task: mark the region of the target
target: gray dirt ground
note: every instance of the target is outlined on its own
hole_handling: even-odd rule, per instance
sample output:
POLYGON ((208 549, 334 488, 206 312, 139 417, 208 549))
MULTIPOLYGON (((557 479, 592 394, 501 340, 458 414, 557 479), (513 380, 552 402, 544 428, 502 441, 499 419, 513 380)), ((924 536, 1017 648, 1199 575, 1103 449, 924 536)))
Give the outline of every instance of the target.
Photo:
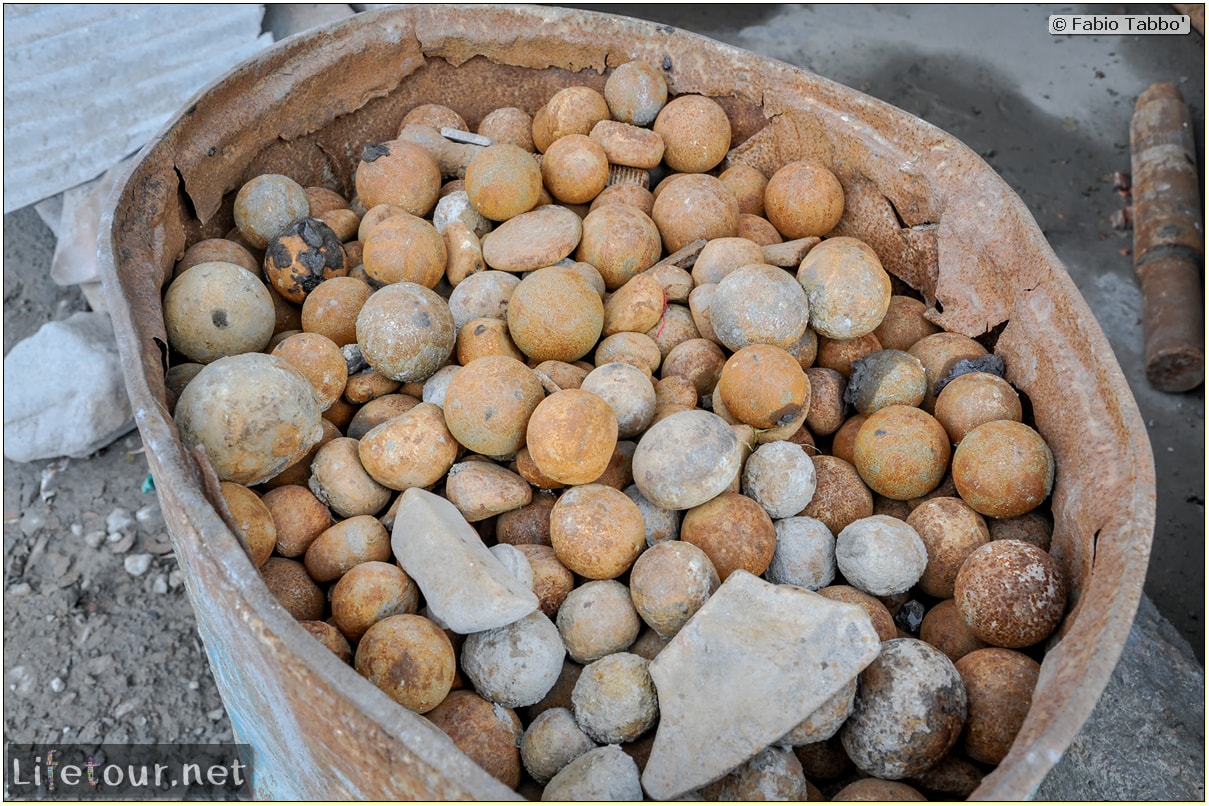
MULTIPOLYGON (((1132 276, 1131 235, 1113 230, 1108 218, 1123 203, 1112 187, 1112 172, 1129 170, 1128 125, 1135 97, 1153 81, 1177 81, 1193 109, 1198 142, 1204 142, 1204 43, 1195 33, 1189 37, 1050 37, 1045 31, 1046 13, 1063 9, 1031 7, 914 7, 655 5, 590 7, 665 22, 796 64, 893 103, 956 135, 977 151, 1020 193, 1101 321, 1148 423, 1159 477, 1155 536, 1146 592, 1204 662, 1204 391, 1179 395, 1155 393, 1142 378, 1140 297, 1132 276)), ((158 554, 147 572, 136 578, 124 570, 123 559, 133 553, 163 551, 167 539, 154 494, 141 490, 149 470, 137 434, 128 435, 87 460, 70 460, 50 482, 54 496, 40 495, 41 479, 59 465, 49 461, 4 464, 4 722, 7 741, 216 742, 231 739, 231 730, 194 629, 193 617, 170 552, 158 554), (140 514, 135 542, 89 544, 115 510, 140 514)), ((42 324, 87 308, 79 289, 55 287, 48 275, 54 238, 31 207, 4 216, 4 352, 42 324)), ((1170 7, 1111 6, 1101 11, 1145 10, 1170 14, 1170 7)))

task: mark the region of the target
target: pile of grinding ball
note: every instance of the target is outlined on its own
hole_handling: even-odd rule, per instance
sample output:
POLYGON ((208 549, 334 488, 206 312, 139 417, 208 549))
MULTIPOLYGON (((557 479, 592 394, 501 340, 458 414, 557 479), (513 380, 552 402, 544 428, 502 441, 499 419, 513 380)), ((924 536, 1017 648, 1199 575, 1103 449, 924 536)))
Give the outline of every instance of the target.
POLYGON ((404 116, 395 140, 366 144, 353 179, 354 199, 274 173, 250 179, 234 198, 234 230, 192 243, 180 258, 162 301, 173 360, 165 384, 184 447, 203 448, 221 482, 227 516, 277 600, 321 642, 402 706, 424 715, 476 763, 509 786, 542 799, 788 798, 893 799, 966 797, 1006 753, 1026 714, 1046 642, 1066 612, 1067 582, 1048 550, 1054 459, 996 359, 979 341, 935 327, 917 293, 886 273, 876 252, 858 237, 831 235, 844 213, 844 187, 824 163, 792 161, 770 175, 728 157, 733 133, 724 107, 704 95, 671 97, 659 69, 634 61, 611 70, 602 90, 571 85, 536 110, 497 108, 471 129, 453 108, 425 103, 404 116))

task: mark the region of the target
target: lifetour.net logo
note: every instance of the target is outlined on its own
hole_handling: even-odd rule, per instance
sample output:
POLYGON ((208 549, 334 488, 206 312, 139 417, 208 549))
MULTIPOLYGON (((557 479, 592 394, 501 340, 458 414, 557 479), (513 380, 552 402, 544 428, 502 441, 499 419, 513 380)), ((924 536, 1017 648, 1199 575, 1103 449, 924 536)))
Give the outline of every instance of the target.
POLYGON ((21 744, 5 743, 4 795, 6 800, 76 801, 85 800, 252 800, 251 746, 235 744, 185 745, 113 745, 21 744))

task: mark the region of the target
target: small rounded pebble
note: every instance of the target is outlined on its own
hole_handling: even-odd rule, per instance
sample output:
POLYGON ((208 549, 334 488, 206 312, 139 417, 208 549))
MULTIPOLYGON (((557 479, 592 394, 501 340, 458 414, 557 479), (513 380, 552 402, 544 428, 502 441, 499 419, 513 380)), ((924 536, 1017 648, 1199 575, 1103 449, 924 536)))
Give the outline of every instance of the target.
POLYGON ((618 437, 623 440, 633 438, 646 430, 654 416, 656 405, 655 390, 648 374, 630 364, 617 362, 597 366, 582 382, 581 389, 595 394, 606 402, 613 411, 618 423, 618 437))
POLYGON ((627 571, 645 547, 645 530, 642 515, 636 504, 620 490, 601 484, 593 483, 573 487, 562 494, 551 511, 550 520, 551 543, 560 561, 575 573, 590 579, 612 579, 627 571))
POLYGON ((311 620, 299 622, 314 638, 339 657, 341 661, 351 665, 353 656, 351 648, 348 641, 335 626, 325 621, 311 620))
POLYGON ((703 238, 707 240, 735 236, 737 231, 739 216, 738 202, 728 188, 717 178, 707 174, 685 174, 680 176, 656 197, 650 216, 659 229, 665 250, 670 253, 683 248, 696 239, 703 238))
POLYGON ((228 510, 233 518, 238 529, 237 534, 242 537, 250 553, 253 564, 259 568, 271 556, 277 541, 276 523, 268 506, 256 492, 242 485, 222 480, 219 486, 228 510))
POLYGON ((325 594, 311 577, 302 563, 292 559, 270 556, 258 569, 269 591, 285 609, 289 614, 299 621, 318 620, 323 617, 326 607, 325 594))
POLYGON ((595 481, 607 468, 617 443, 618 431, 617 419, 609 405, 599 397, 581 389, 566 389, 551 394, 540 401, 530 417, 526 432, 526 446, 535 465, 542 474, 564 484, 586 484, 595 481))
POLYGON ((385 562, 390 556, 390 536, 381 522, 371 515, 355 515, 339 521, 320 534, 309 546, 304 556, 305 567, 316 582, 329 582, 338 579, 358 564, 373 561, 385 562))
POLYGON ((939 649, 955 662, 968 653, 985 647, 986 643, 977 637, 963 619, 957 609, 955 600, 950 598, 937 603, 926 613, 921 624, 919 634, 919 638, 939 649))
POLYGON ((277 540, 275 549, 279 555, 291 558, 302 555, 313 540, 332 525, 332 516, 327 507, 307 488, 301 485, 284 485, 264 492, 262 499, 274 519, 277 540))
POLYGON ((733 429, 718 415, 698 409, 673 414, 653 424, 640 438, 633 460, 634 482, 644 497, 657 506, 672 510, 685 510, 708 501, 727 489, 739 474, 742 463, 741 445, 733 429), (686 455, 682 450, 683 445, 694 445, 694 450, 686 455))

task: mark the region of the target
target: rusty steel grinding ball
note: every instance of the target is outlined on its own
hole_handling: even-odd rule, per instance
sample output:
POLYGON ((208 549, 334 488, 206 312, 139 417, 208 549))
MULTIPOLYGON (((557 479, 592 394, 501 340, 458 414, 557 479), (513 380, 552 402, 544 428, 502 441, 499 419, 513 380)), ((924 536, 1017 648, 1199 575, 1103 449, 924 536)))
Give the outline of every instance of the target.
POLYGON ((373 293, 361 308, 356 321, 357 343, 370 367, 391 380, 406 382, 423 381, 446 363, 452 353, 456 336, 453 318, 446 301, 435 292, 419 284, 408 282, 399 282, 385 286, 373 293))
POLYGON ((991 645, 1009 648, 1024 648, 1038 643, 1053 633, 1065 613, 1068 591, 1065 576, 1053 556, 1030 544, 1014 540, 999 540, 985 544, 971 553, 959 571, 954 584, 954 596, 959 613, 977 637, 991 645))
POLYGON ((205 366, 181 393, 174 415, 185 450, 190 451, 201 445, 221 480, 252 486, 271 479, 306 454, 322 438, 321 412, 310 382, 296 369, 283 359, 261 353, 246 353, 219 359, 205 366))
POLYGON ((910 777, 924 771, 943 758, 957 742, 967 715, 967 696, 960 674, 946 655, 920 640, 911 638, 898 638, 883 642, 879 656, 860 673, 853 712, 840 731, 841 741, 852 760, 861 771, 878 778, 896 780, 910 777))
POLYGON ((966 434, 953 453, 953 480, 962 499, 980 514, 995 518, 1009 518, 1024 514, 1034 509, 1049 496, 1054 482, 1055 464, 1053 453, 1041 435, 1027 425, 1010 420, 996 420, 979 426, 966 434))

